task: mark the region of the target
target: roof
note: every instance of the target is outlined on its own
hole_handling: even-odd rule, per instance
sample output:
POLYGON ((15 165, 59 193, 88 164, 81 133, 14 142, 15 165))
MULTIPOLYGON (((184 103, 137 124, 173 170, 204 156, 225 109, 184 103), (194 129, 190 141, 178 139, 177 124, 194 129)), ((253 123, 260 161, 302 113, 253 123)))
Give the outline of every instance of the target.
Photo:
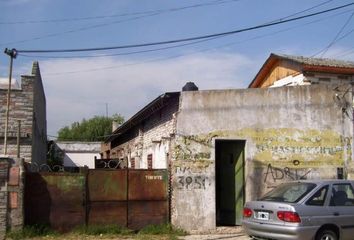
POLYGON ((279 58, 288 60, 296 62, 302 64, 316 66, 324 66, 342 68, 354 68, 354 62, 334 59, 324 58, 316 58, 300 56, 296 56, 281 54, 271 54, 278 57, 279 58))
POLYGON ((115 130, 114 131, 111 136, 105 139, 104 143, 110 142, 121 135, 122 134, 132 127, 137 125, 146 119, 154 113, 162 108, 168 104, 170 98, 180 97, 180 92, 168 92, 159 96, 134 115, 115 130))
POLYGON ((288 55, 282 54, 277 54, 271 53, 270 55, 261 68, 253 80, 249 85, 248 88, 256 87, 271 69, 274 65, 276 63, 280 60, 286 60, 300 65, 303 71, 329 72, 333 73, 346 74, 354 74, 354 62, 334 59, 324 58, 315 58, 309 57, 288 55))

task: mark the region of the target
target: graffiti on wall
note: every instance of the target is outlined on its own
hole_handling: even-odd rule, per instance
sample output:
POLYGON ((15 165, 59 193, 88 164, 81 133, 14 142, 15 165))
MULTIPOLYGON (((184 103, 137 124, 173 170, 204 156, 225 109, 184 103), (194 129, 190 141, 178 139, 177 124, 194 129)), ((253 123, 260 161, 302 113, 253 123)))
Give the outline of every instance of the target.
MULTIPOLYGON (((178 137, 174 155, 173 168, 175 172, 175 179, 178 189, 204 189, 210 186, 210 174, 213 170, 215 159, 212 159, 212 152, 215 151, 213 143, 213 139, 241 139, 247 141, 246 158, 252 161, 252 166, 261 170, 263 175, 258 176, 265 187, 270 187, 284 181, 303 179, 319 178, 322 173, 319 170, 329 166, 334 167, 343 166, 344 162, 350 160, 352 151, 352 138, 343 136, 336 132, 331 130, 325 130, 282 128, 260 129, 246 128, 241 130, 231 131, 217 131, 205 134, 178 137)), ((333 174, 328 172, 325 174, 333 174)))
POLYGON ((177 188, 181 190, 196 190, 201 189, 199 190, 204 190, 210 185, 208 176, 202 175, 201 176, 195 175, 188 175, 186 176, 177 176, 177 188))
POLYGON ((274 166, 283 168, 290 165, 294 168, 301 169, 301 168, 318 167, 328 165, 335 166, 342 165, 344 161, 350 159, 351 155, 351 143, 352 139, 348 137, 344 137, 334 131, 328 130, 318 131, 320 130, 303 130, 286 128, 284 129, 264 129, 260 131, 256 131, 252 129, 243 129, 240 134, 251 140, 254 145, 254 154, 253 159, 266 164, 270 163, 274 166), (292 165, 292 161, 298 160, 300 164, 292 165))
POLYGON ((174 172, 177 189, 182 190, 204 190, 211 185, 211 181, 210 183, 209 178, 205 173, 206 173, 207 164, 202 167, 188 166, 179 166, 175 167, 175 171, 174 172))
POLYGON ((285 167, 283 168, 279 168, 275 167, 270 164, 268 164, 266 171, 264 174, 264 180, 263 182, 265 183, 269 181, 276 183, 277 181, 286 179, 293 180, 300 180, 307 179, 307 176, 311 173, 312 169, 301 169, 285 167))

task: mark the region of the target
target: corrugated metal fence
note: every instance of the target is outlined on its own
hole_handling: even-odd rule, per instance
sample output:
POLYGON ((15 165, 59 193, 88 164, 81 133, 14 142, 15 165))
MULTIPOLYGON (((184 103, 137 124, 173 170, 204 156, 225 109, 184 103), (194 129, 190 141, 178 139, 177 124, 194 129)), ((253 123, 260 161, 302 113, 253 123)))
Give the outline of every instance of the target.
POLYGON ((140 229, 146 225, 153 224, 167 223, 169 218, 168 174, 167 170, 142 170, 122 169, 118 170, 92 169, 79 173, 26 173, 25 198, 25 222, 27 225, 38 224, 48 224, 53 228, 60 231, 66 231, 81 225, 100 225, 113 224, 134 229, 140 229))

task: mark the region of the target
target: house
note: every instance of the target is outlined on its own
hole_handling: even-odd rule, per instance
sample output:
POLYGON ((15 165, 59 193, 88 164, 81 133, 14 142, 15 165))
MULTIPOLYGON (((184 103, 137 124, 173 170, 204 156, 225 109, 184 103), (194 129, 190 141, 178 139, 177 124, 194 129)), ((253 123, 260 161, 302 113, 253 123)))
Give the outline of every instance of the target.
POLYGON ((91 169, 95 168, 95 159, 100 157, 101 142, 85 142, 63 141, 57 141, 53 142, 57 156, 60 156, 63 166, 67 168, 77 168, 86 166, 91 169))
POLYGON ((285 86, 306 85, 323 83, 327 84, 334 83, 338 84, 341 83, 349 83, 353 81, 354 69, 354 62, 331 59, 319 58, 312 58, 308 57, 274 54, 272 53, 263 65, 253 80, 249 85, 249 88, 255 88, 276 87, 285 86))
MULTIPOLYGON (((21 85, 11 89, 11 98, 9 112, 9 116, 7 150, 7 157, 17 157, 19 148, 19 156, 25 160, 25 162, 32 163, 39 165, 46 163, 47 141, 46 105, 46 100, 38 62, 33 62, 32 71, 30 75, 25 75, 21 76, 21 85), (20 121, 20 131, 19 146, 17 145, 18 127, 20 121)), ((4 148, 5 120, 7 105, 7 86, 1 85, 0 94, 0 99, 1 103, 0 110, 0 152, 4 153, 4 148)))
POLYGON ((159 96, 114 131, 110 137, 106 139, 101 149, 101 156, 105 159, 118 159, 122 161, 122 165, 132 168, 155 169, 166 169, 171 155, 171 139, 173 139, 175 134, 176 114, 178 110, 179 92, 169 92, 159 96))
MULTIPOLYGON (((105 151, 127 161, 130 167, 141 168, 155 168, 156 163, 169 170, 171 177, 171 224, 189 231, 206 232, 213 230, 218 226, 240 225, 244 201, 256 199, 277 185, 290 180, 328 178, 354 178, 353 154, 352 89, 350 82, 337 81, 332 84, 305 84, 300 86, 272 88, 259 87, 243 89, 205 90, 193 88, 182 91, 163 94, 151 102, 115 131, 105 142, 105 151)), ((334 71, 328 74, 343 76, 345 71, 341 68, 336 75, 334 71)), ((306 70, 300 73, 307 75, 310 67, 306 65, 306 70)), ((270 72, 276 64, 267 68, 270 72)), ((277 57, 271 55, 272 61, 277 57)), ((346 69, 346 76, 350 75, 346 69)))

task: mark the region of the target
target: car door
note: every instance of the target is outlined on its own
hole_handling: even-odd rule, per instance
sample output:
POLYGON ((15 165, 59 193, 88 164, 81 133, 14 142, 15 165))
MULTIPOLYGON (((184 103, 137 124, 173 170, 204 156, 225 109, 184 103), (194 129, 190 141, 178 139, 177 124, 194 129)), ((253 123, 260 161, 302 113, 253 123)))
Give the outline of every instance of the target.
POLYGON ((344 182, 342 183, 333 183, 331 192, 330 201, 328 208, 329 213, 331 216, 331 221, 341 228, 341 240, 352 240, 354 233, 354 190, 353 185, 349 182, 344 182))
MULTIPOLYGON (((329 184, 322 186, 313 194, 302 204, 297 207, 296 211, 300 214, 301 218, 301 225, 306 226, 317 227, 318 229, 325 224, 328 224, 328 220, 330 217, 326 207, 326 202, 329 202, 328 196, 329 188, 329 184)), ((313 238, 316 232, 313 232, 313 238)))

